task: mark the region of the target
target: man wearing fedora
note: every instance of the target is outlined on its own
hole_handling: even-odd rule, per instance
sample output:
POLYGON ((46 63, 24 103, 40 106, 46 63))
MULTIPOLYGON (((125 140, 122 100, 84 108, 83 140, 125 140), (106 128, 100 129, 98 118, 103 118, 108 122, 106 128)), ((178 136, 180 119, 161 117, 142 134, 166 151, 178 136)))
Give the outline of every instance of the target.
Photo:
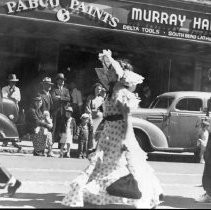
POLYGON ((20 90, 16 85, 16 83, 20 80, 18 79, 17 78, 15 74, 11 74, 8 77, 8 81, 10 83, 6 86, 2 88, 2 95, 4 98, 8 98, 13 100, 17 105, 18 106, 19 101, 20 103, 21 97, 20 90))
MULTIPOLYGON (((56 76, 55 81, 56 79, 56 83, 51 93, 53 101, 53 121, 54 127, 53 136, 54 142, 59 142, 60 136, 60 132, 59 134, 61 123, 59 123, 62 119, 65 112, 64 113, 64 108, 68 105, 70 104, 70 96, 69 91, 65 86, 64 88, 64 83, 66 79, 63 73, 58 73, 56 76)), ((60 148, 60 143, 58 143, 58 147, 60 148)))
MULTIPOLYGON (((18 102, 19 103, 21 99, 20 89, 16 86, 16 84, 19 80, 16 76, 15 74, 9 74, 8 79, 8 83, 10 83, 6 86, 2 88, 2 97, 4 98, 12 99, 17 106, 19 110, 18 102)), ((13 140, 12 139, 12 144, 13 146, 18 148, 20 151, 21 147, 13 140)), ((7 146, 8 142, 9 141, 4 141, 2 146, 7 146)))
MULTIPOLYGON (((52 97, 50 92, 52 85, 54 85, 55 84, 51 82, 51 78, 49 77, 44 77, 41 82, 41 90, 39 94, 42 100, 42 105, 40 109, 42 112, 42 113, 46 112, 46 111, 50 113, 50 117, 52 117, 53 102, 52 97)), ((53 146, 52 140, 52 136, 51 134, 51 138, 46 138, 48 139, 47 144, 48 153, 47 154, 48 157, 54 157, 52 150, 52 144, 53 146)))
POLYGON ((50 91, 51 91, 51 87, 55 84, 51 82, 51 78, 49 77, 44 77, 41 82, 41 90, 39 94, 40 95, 42 99, 42 104, 41 109, 42 113, 44 111, 49 111, 50 115, 51 113, 52 115, 53 103, 52 97, 50 91))

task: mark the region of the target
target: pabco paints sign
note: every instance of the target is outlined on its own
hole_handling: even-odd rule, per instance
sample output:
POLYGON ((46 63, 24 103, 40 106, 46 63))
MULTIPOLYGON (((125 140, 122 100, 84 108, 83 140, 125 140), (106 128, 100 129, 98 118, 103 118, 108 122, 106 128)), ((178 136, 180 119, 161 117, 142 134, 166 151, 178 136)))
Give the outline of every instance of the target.
POLYGON ((101 21, 110 26, 114 28, 118 26, 119 20, 118 18, 114 17, 109 13, 97 7, 87 3, 78 1, 79 0, 71 0, 68 6, 69 7, 61 8, 60 4, 60 0, 28 0, 22 1, 24 0, 20 0, 18 1, 11 1, 6 3, 7 11, 8 9, 8 14, 25 11, 37 9, 52 8, 56 8, 56 7, 60 8, 57 12, 57 19, 62 22, 67 22, 70 20, 72 12, 73 13, 75 13, 87 15, 93 18, 101 21))

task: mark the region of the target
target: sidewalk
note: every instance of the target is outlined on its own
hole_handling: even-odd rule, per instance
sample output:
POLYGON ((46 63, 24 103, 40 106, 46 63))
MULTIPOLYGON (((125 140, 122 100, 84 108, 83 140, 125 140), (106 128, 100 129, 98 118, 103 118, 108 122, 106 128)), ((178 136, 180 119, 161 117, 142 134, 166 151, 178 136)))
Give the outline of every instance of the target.
MULTIPOLYGON (((23 140, 24 141, 18 142, 16 143, 22 147, 22 148, 23 149, 19 150, 13 146, 11 142, 10 141, 6 147, 2 147, 2 143, 4 142, 0 142, 0 152, 15 153, 29 154, 33 154, 33 145, 31 141, 27 141, 23 140)), ((53 148, 53 152, 55 155, 59 155, 60 150, 58 148, 58 143, 54 143, 53 148)), ((73 144, 71 148, 71 153, 73 150, 74 154, 76 152, 78 148, 78 144, 73 144)))

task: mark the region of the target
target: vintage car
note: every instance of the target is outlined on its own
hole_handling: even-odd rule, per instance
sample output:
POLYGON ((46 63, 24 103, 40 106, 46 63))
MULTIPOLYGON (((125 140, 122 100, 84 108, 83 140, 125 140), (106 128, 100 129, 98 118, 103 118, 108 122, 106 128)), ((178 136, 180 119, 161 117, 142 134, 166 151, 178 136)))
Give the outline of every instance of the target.
POLYGON ((134 125, 134 129, 138 140, 140 145, 144 150, 148 152, 152 151, 175 152, 193 152, 195 156, 197 162, 199 153, 196 143, 198 136, 198 132, 199 126, 202 120, 209 116, 210 104, 211 93, 206 92, 188 91, 180 91, 178 92, 169 92, 159 95, 151 104, 149 108, 139 108, 132 111, 133 121, 135 118, 134 125), (142 120, 148 120, 145 125, 142 124, 138 126, 139 123, 135 124, 135 121, 139 121, 136 119, 138 118, 142 120), (156 135, 154 132, 155 128, 153 127, 156 126, 159 130, 156 135), (163 135, 160 134, 161 131, 163 135))
POLYGON ((18 108, 17 106, 12 100, 5 98, 0 97, 0 140, 11 139, 17 140, 19 139, 19 135, 17 127, 18 117, 18 108))

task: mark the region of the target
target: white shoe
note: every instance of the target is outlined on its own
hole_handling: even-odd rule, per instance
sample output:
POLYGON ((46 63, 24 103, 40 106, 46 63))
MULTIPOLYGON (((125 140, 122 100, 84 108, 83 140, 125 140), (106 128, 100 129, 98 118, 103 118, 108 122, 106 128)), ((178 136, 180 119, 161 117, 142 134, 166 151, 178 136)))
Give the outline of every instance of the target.
POLYGON ((196 198, 196 202, 201 203, 211 203, 211 196, 209 196, 209 195, 205 193, 206 194, 204 194, 197 199, 196 198))
POLYGON ((201 164, 205 164, 205 163, 204 159, 201 159, 200 162, 201 164))

